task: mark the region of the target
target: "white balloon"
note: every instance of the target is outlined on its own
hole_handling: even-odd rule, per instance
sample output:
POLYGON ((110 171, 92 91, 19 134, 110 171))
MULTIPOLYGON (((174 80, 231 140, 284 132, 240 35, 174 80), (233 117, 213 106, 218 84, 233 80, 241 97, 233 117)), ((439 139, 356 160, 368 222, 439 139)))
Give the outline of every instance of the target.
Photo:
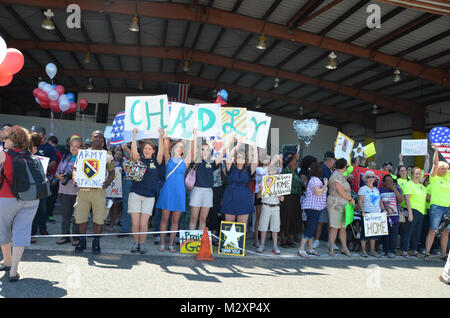
POLYGON ((308 120, 298 120, 294 121, 293 127, 299 139, 303 140, 307 146, 309 145, 313 138, 316 134, 319 127, 319 122, 315 119, 310 119, 308 120))
POLYGON ((64 102, 60 102, 59 105, 61 111, 63 112, 67 111, 70 107, 70 103, 67 101, 68 102, 62 101, 64 102))
POLYGON ((61 103, 66 103, 66 102, 70 104, 68 96, 64 94, 63 94, 59 96, 58 101, 61 105, 61 103))
POLYGON ((6 43, 2 37, 0 35, 0 64, 2 63, 6 56, 7 51, 7 47, 6 43))
POLYGON ((58 100, 59 96, 59 94, 56 90, 52 89, 48 94, 50 100, 58 100))
POLYGON ((53 79, 57 72, 57 68, 55 64, 51 63, 49 63, 47 64, 45 69, 47 74, 50 78, 51 79, 53 79))
POLYGON ((48 95, 53 89, 53 88, 50 84, 46 83, 43 89, 48 95))
POLYGON ((41 81, 40 83, 39 81, 38 88, 42 90, 46 87, 45 86, 47 83, 43 81, 41 81))

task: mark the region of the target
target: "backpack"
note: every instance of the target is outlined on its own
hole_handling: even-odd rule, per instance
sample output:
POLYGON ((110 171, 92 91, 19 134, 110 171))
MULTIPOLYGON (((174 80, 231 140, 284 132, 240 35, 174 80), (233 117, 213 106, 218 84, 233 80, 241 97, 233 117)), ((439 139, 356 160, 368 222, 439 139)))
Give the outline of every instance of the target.
MULTIPOLYGON (((23 151, 17 152, 9 150, 6 152, 13 158, 13 178, 11 186, 10 184, 11 191, 16 198, 26 201, 31 201, 47 197, 51 195, 50 184, 43 169, 42 165, 39 159, 35 158, 29 151, 23 151)), ((0 188, 2 187, 6 179, 6 178, 2 169, 2 180, 0 184, 0 188)))

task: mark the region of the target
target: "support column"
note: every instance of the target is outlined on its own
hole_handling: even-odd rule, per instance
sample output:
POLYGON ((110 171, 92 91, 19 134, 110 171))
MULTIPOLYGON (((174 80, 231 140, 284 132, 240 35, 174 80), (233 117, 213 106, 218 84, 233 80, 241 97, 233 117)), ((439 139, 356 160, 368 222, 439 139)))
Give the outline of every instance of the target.
MULTIPOLYGON (((426 134, 425 133, 425 112, 423 109, 423 116, 416 116, 412 118, 412 135, 413 139, 425 139, 426 134)), ((424 156, 414 156, 414 166, 418 167, 422 169, 424 168, 424 156)))

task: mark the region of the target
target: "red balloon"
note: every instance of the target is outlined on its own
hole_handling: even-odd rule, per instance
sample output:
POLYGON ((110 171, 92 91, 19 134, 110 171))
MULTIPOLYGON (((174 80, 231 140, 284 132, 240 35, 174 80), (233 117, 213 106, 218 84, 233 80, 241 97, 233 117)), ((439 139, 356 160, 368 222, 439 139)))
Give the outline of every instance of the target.
POLYGON ((80 109, 84 111, 88 105, 88 102, 86 98, 82 98, 82 100, 81 98, 79 102, 80 108, 80 109))
POLYGON ((0 86, 5 86, 9 84, 12 80, 13 79, 13 75, 11 73, 10 75, 0 76, 0 86))
POLYGON ((65 88, 61 85, 57 85, 54 89, 57 91, 60 96, 65 93, 65 88))
POLYGON ((15 74, 21 70, 24 64, 24 58, 22 53, 18 50, 13 48, 8 48, 10 49, 7 49, 6 57, 0 65, 0 76, 11 75, 15 74))
POLYGON ((59 102, 56 100, 51 100, 49 103, 50 108, 53 112, 57 112, 57 113, 61 112, 59 105, 59 102))
POLYGON ((39 88, 35 88, 34 90, 33 88, 33 96, 36 97, 37 97, 37 95, 40 90, 39 88))
POLYGON ((77 108, 77 104, 75 102, 71 102, 69 105, 69 109, 64 113, 72 113, 76 112, 77 108))
POLYGON ((40 101, 40 104, 41 108, 46 109, 50 108, 49 107, 49 103, 47 102, 40 101))
POLYGON ((49 103, 50 101, 50 100, 46 92, 40 89, 37 93, 36 97, 40 100, 41 104, 42 102, 49 103))

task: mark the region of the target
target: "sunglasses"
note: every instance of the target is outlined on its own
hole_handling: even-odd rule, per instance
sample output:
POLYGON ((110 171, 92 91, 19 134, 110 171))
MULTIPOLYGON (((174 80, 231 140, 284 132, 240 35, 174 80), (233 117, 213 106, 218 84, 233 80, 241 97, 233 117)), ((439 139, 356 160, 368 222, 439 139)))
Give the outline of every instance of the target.
POLYGON ((367 176, 366 179, 372 178, 376 178, 373 176, 367 176))

